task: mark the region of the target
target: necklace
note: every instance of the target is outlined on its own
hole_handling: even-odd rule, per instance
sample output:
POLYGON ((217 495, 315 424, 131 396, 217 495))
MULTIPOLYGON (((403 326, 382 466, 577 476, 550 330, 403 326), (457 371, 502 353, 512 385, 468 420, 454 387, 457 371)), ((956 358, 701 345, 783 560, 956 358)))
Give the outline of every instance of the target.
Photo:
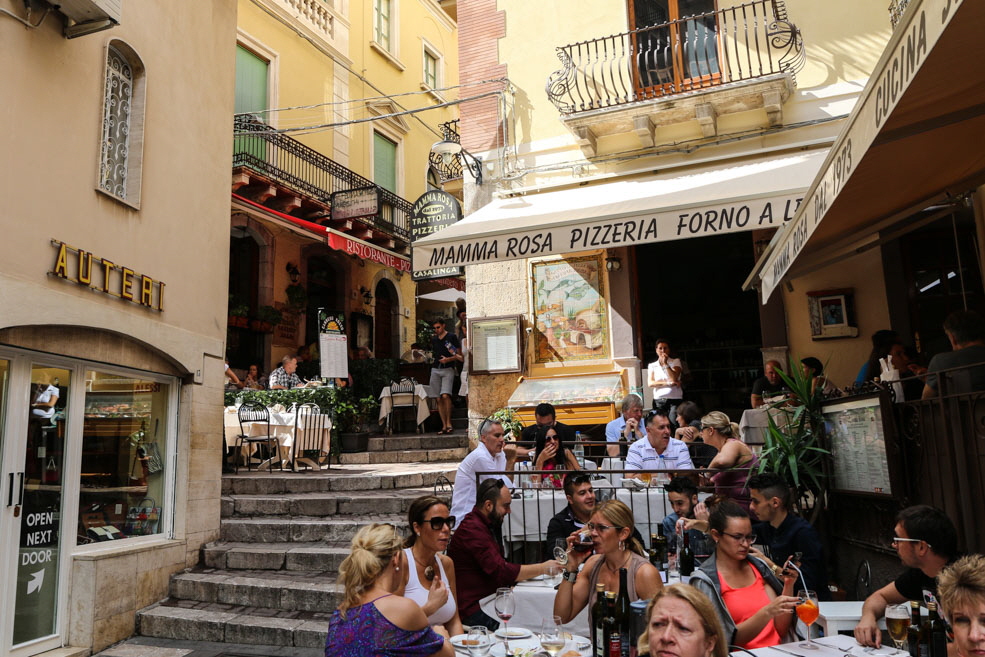
POLYGON ((433 581, 435 575, 435 571, 433 566, 419 560, 412 547, 411 552, 413 557, 415 561, 419 566, 424 567, 424 576, 429 582, 433 581))
POLYGON ((618 572, 621 568, 625 567, 629 560, 631 555, 627 554, 624 558, 622 563, 618 567, 614 568, 609 565, 608 561, 604 561, 605 565, 610 571, 614 573, 618 572))

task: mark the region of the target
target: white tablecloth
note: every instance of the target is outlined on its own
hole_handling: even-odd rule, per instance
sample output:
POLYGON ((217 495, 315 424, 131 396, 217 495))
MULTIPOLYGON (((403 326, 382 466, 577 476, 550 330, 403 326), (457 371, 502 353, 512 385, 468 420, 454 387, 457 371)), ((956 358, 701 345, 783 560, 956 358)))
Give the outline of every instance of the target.
MULTIPOLYGON (((816 623, 827 637, 843 631, 853 631, 860 619, 864 601, 823 601, 818 604, 820 613, 816 623)), ((879 628, 886 629, 885 618, 880 618, 879 623, 879 628)), ((926 608, 921 607, 922 611, 926 612, 926 608)))
MULTIPOLYGON (((277 438, 280 442, 282 460, 290 460, 290 449, 294 443, 296 414, 285 411, 281 412, 270 410, 269 414, 270 422, 270 435, 277 438)), ((227 447, 235 447, 237 437, 240 433, 240 425, 235 407, 230 407, 223 413, 224 425, 224 436, 227 447)), ((267 428, 266 423, 262 422, 243 423, 248 436, 264 436, 267 428)), ((329 418, 327 425, 327 429, 321 432, 321 450, 327 453, 330 451, 332 423, 329 418)), ((303 433, 305 429, 302 422, 297 430, 303 433)), ((251 449, 256 449, 254 444, 251 449)), ((244 452, 248 447, 244 446, 244 452)))
MULTIPOLYGON (((908 653, 895 650, 892 646, 884 646, 877 650, 864 648, 857 643, 853 637, 844 635, 830 635, 812 641, 816 646, 812 651, 800 646, 801 642, 782 644, 775 648, 761 648, 750 651, 758 657, 794 657, 798 655, 802 657, 907 657, 908 653)), ((735 657, 748 657, 748 652, 736 651, 731 654, 735 657)))
POLYGON ((765 437, 768 430, 768 412, 766 406, 753 409, 747 409, 743 412, 739 423, 740 431, 743 442, 750 445, 761 445, 765 443, 765 437))
POLYGON ((416 383, 414 393, 399 393, 395 396, 391 396, 391 392, 389 387, 384 387, 380 394, 380 406, 379 423, 384 423, 391 411, 394 403, 399 405, 410 404, 412 399, 416 398, 417 404, 417 425, 421 424, 427 420, 430 414, 430 409, 428 405, 428 391, 426 387, 416 383))
MULTIPOLYGON (((510 622, 510 626, 522 627, 538 632, 544 618, 553 616, 553 608, 556 592, 553 586, 545 581, 529 581, 517 583, 514 587, 515 613, 510 622)), ((587 637, 591 637, 587 606, 570 622, 565 625, 566 630, 574 634, 587 637)), ((493 618, 497 618, 495 607, 495 593, 479 601, 482 611, 493 618)))

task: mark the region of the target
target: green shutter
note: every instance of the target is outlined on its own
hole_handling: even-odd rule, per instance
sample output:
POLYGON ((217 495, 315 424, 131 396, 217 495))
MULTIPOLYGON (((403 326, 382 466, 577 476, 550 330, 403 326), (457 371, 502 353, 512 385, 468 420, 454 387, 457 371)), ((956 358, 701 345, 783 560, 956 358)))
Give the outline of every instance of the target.
POLYGON ((268 104, 268 62, 241 46, 237 46, 236 60, 235 113, 257 112, 269 109, 268 104))
POLYGON ((374 183, 392 192, 397 193, 397 144, 384 136, 374 131, 374 183))

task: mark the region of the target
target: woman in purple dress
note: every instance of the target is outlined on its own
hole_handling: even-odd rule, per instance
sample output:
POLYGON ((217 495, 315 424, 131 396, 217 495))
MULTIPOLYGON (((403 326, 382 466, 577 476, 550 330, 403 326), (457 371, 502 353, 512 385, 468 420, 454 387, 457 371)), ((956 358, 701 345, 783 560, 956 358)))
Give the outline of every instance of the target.
POLYGON ((714 411, 701 418, 701 436, 705 443, 718 449, 718 453, 710 463, 708 468, 723 470, 710 477, 710 481, 715 487, 716 496, 730 498, 748 512, 751 499, 747 483, 750 470, 758 467, 758 458, 750 448, 739 439, 739 428, 724 412, 714 411))
POLYGON ((431 628, 422 609, 413 601, 393 594, 400 582, 403 561, 401 548, 403 540, 391 524, 372 524, 359 530, 353 539, 350 553, 340 566, 340 580, 344 587, 344 598, 329 620, 325 657, 423 657, 428 656, 453 657, 455 651, 442 627, 431 628))

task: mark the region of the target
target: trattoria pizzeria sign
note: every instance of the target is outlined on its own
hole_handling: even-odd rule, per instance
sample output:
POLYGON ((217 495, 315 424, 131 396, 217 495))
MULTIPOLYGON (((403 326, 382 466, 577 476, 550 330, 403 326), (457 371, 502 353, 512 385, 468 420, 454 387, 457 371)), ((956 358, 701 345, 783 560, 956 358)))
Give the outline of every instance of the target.
POLYGON ((466 265, 575 252, 601 248, 611 248, 777 227, 793 219, 802 200, 802 192, 785 195, 660 211, 615 218, 605 218, 562 226, 537 228, 505 234, 431 244, 419 242, 413 246, 413 263, 415 270, 466 265))
POLYGON ((165 283, 103 257, 96 256, 91 252, 76 248, 57 240, 50 240, 55 252, 53 265, 48 274, 110 296, 160 312, 164 311, 164 297, 165 283))

